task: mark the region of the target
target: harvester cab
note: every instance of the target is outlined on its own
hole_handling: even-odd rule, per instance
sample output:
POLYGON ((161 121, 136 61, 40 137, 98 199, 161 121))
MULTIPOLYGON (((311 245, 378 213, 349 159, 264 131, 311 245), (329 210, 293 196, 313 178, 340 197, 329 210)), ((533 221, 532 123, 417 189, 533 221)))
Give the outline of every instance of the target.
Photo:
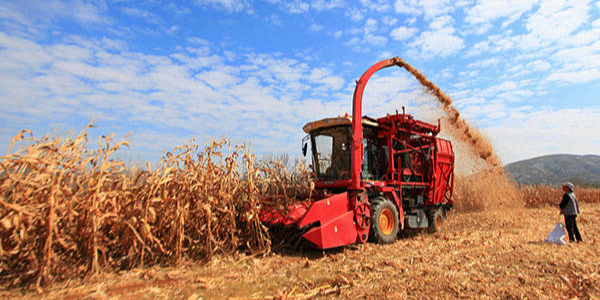
POLYGON ((311 198, 290 206, 282 212, 267 206, 260 213, 261 221, 275 231, 293 231, 316 247, 322 249, 369 241, 388 243, 394 241, 400 230, 426 228, 433 232, 441 231, 446 211, 453 206, 452 198, 454 183, 454 155, 450 141, 436 137, 441 128, 440 122, 436 125, 417 120, 404 111, 378 118, 362 116, 362 95, 368 79, 378 70, 395 65, 402 66, 403 61, 397 57, 376 63, 365 72, 357 83, 353 99, 353 114, 310 122, 303 127, 308 136, 302 150, 305 154, 310 143, 315 187, 316 191, 311 198))

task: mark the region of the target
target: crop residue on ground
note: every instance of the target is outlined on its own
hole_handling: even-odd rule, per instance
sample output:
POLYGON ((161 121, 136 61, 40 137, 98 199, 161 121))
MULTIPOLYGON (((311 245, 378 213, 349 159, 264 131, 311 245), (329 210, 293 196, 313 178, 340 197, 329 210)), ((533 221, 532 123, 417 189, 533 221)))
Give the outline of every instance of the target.
POLYGON ((42 297, 48 299, 125 299, 149 297, 156 299, 420 299, 568 299, 598 299, 600 295, 600 234, 594 229, 600 227, 600 204, 586 204, 579 222, 586 243, 559 246, 542 242, 553 227, 559 214, 557 208, 491 210, 474 213, 454 213, 449 216, 443 233, 433 235, 425 234, 401 238, 390 245, 362 244, 333 250, 271 255, 266 257, 248 256, 226 257, 218 256, 206 265, 184 262, 178 267, 156 267, 136 269, 118 274, 106 274, 84 281, 78 280, 55 285, 41 295, 36 293, 21 295, 19 291, 0 292, 0 297, 31 299, 42 297))

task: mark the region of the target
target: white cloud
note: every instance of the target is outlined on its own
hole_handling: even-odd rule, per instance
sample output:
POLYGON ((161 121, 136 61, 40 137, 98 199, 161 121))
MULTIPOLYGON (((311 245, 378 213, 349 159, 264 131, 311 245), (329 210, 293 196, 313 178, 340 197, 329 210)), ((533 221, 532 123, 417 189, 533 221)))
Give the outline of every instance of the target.
MULTIPOLYGON (((521 64, 514 65, 514 66, 506 70, 505 74, 500 77, 504 79, 509 78, 517 78, 537 72, 541 72, 550 70, 553 67, 547 59, 541 60, 543 59, 538 59, 530 62, 525 65, 521 64)), ((538 88, 542 88, 542 87, 538 85, 538 88)))
POLYGON ((356 50, 361 49, 357 46, 362 42, 364 41, 357 37, 352 37, 351 39, 344 43, 344 45, 348 46, 353 47, 354 51, 361 52, 356 50))
POLYGON ((446 15, 438 18, 430 23, 431 30, 425 31, 413 41, 410 45, 413 49, 417 49, 419 55, 426 57, 447 57, 455 54, 465 47, 464 42, 461 38, 456 35, 454 27, 451 25, 452 19, 451 17, 446 15))
POLYGON ((106 5, 101 2, 73 1, 65 3, 63 7, 58 7, 57 9, 65 8, 65 15, 70 14, 77 20, 84 23, 108 23, 109 19, 103 14, 107 9, 106 5))
POLYGON ((553 63, 553 71, 547 74, 546 83, 555 85, 556 84, 562 85, 584 83, 592 82, 600 79, 600 41, 596 40, 594 43, 583 46, 570 47, 558 50, 547 58, 553 63))
POLYGON ((331 90, 338 90, 342 88, 344 84, 344 79, 340 77, 332 75, 332 70, 325 68, 314 68, 308 77, 309 81, 313 83, 320 84, 322 89, 331 90))
POLYGON ((330 76, 322 79, 321 81, 323 84, 323 86, 329 90, 338 90, 342 88, 344 84, 344 79, 340 77, 336 76, 330 76))
POLYGON ((179 5, 175 3, 172 2, 165 6, 164 6, 167 10, 168 11, 173 13, 178 16, 181 16, 186 15, 191 13, 191 10, 183 5, 179 5))
POLYGON ((379 12, 383 12, 387 11, 391 9, 391 5, 389 4, 387 0, 360 0, 360 2, 362 6, 367 8, 370 10, 379 12))
POLYGON ((448 0, 397 0, 394 5, 395 11, 398 13, 413 15, 419 15, 423 14, 426 20, 431 20, 439 16, 453 11, 455 7, 451 4, 455 4, 448 0))
MULTIPOLYGON (((491 101, 479 98, 470 99, 463 99, 467 104, 460 107, 460 111, 463 116, 468 120, 484 120, 483 123, 490 123, 491 119, 496 119, 502 117, 499 113, 504 113, 508 110, 506 106, 502 101, 496 100, 491 101)), ((493 120, 493 122, 497 122, 497 120, 493 120)))
POLYGON ((334 34, 334 38, 338 39, 342 36, 343 32, 341 30, 337 30, 334 34))
MULTIPOLYGON (((17 37, 12 37, 4 33, 0 32, 0 49, 4 63, 2 65, 3 69, 21 73, 30 71, 32 69, 40 69, 44 66, 52 62, 52 58, 45 50, 42 46, 30 40, 17 37)), ((85 49, 82 49, 77 56, 81 57, 85 49)), ((65 46, 64 49, 73 51, 73 49, 65 46)))
POLYGON ((313 23, 309 28, 310 32, 311 31, 317 32, 323 29, 323 26, 321 25, 319 25, 315 23, 313 23))
POLYGON ((112 23, 113 19, 106 15, 107 8, 103 1, 62 0, 48 0, 46 1, 4 1, 0 7, 0 20, 6 31, 20 35, 31 36, 40 36, 42 31, 46 30, 51 26, 52 22, 59 20, 72 20, 85 27, 96 25, 108 25, 112 23))
POLYGON ((499 77, 505 80, 512 80, 536 73, 543 72, 540 79, 531 84, 536 93, 559 86, 588 83, 600 79, 598 72, 600 68, 600 29, 590 21, 591 8, 588 1, 576 1, 570 2, 559 0, 548 0, 542 2, 540 6, 525 18, 524 25, 525 33, 514 35, 512 30, 506 30, 498 34, 490 34, 486 40, 478 42, 467 51, 464 58, 468 58, 483 54, 501 57, 516 50, 517 54, 505 58, 510 67, 499 77))
POLYGON ((413 15, 417 15, 421 14, 421 11, 416 7, 407 3, 409 1, 401 0, 397 0, 394 5, 395 10, 397 13, 413 15))
POLYGON ((387 38, 383 36, 374 35, 368 34, 366 34, 365 37, 367 43, 374 46, 380 46, 378 47, 385 46, 387 43, 387 38))
POLYGON ((551 59, 559 65, 559 67, 554 68, 552 73, 548 74, 547 81, 554 83, 564 84, 585 83, 600 80, 600 41, 596 41, 595 43, 585 46, 569 48, 558 51, 551 56, 551 59))
POLYGON ((253 13, 252 8, 250 4, 245 0, 194 0, 195 3, 202 6, 211 6, 216 8, 225 10, 231 12, 240 12, 245 10, 250 13, 253 13))
POLYGON ((518 88, 518 86, 516 82, 512 81, 505 81, 501 83, 491 87, 486 90, 485 94, 490 95, 494 95, 498 93, 503 92, 512 91, 518 88))
POLYGON ((160 152, 186 140, 193 136, 201 138, 200 143, 209 137, 227 136, 239 140, 265 141, 255 145, 254 150, 262 152, 282 151, 296 153, 295 141, 301 138, 301 127, 307 121, 315 118, 335 115, 349 106, 351 95, 343 90, 346 81, 328 68, 310 68, 306 64, 292 59, 266 54, 237 55, 234 63, 228 65, 222 56, 188 48, 167 56, 154 56, 125 50, 107 51, 100 41, 76 39, 79 43, 60 43, 44 45, 0 32, 0 104, 3 108, 2 114, 23 116, 6 125, 0 133, 1 140, 7 140, 22 128, 31 128, 39 135, 57 128, 62 131, 71 126, 83 126, 92 116, 97 116, 103 133, 110 131, 134 131, 132 138, 133 156, 142 155, 144 159, 156 159, 160 152), (317 93, 319 100, 307 98, 305 93, 317 93), (153 137, 153 143, 147 143, 147 137, 153 137))
POLYGON ((532 98, 537 93, 532 90, 531 86, 532 82, 527 79, 515 80, 513 76, 501 79, 505 80, 501 82, 484 89, 478 90, 475 92, 478 97, 482 97, 496 101, 501 101, 505 103, 526 101, 532 98))
POLYGON ((450 27, 451 27, 451 23, 453 22, 453 18, 452 17, 448 15, 443 15, 445 16, 441 16, 430 22, 429 27, 433 30, 437 30, 444 29, 450 27))
POLYGON ((326 68, 314 68, 308 77, 308 79, 314 82, 315 82, 327 76, 329 76, 333 73, 332 72, 330 69, 326 68))
POLYGON ((526 56, 533 57, 545 56, 551 53, 553 49, 549 47, 552 43, 545 41, 534 35, 530 34, 513 35, 512 30, 505 30, 498 34, 488 35, 485 41, 478 42, 467 50, 465 57, 468 58, 484 54, 499 54, 514 50, 520 50, 521 52, 517 57, 522 58, 526 56))
POLYGON ((390 26, 391 26, 395 25, 398 21, 398 19, 388 16, 384 16, 382 19, 382 21, 385 25, 390 26))
POLYGON ((377 25, 377 21, 374 19, 371 18, 366 21, 365 26, 364 28, 365 32, 370 33, 376 32, 378 29, 377 25))
POLYGON ((466 14, 465 21, 470 24, 475 25, 482 26, 486 24, 491 23, 499 19, 505 18, 507 19, 502 26, 506 26, 520 18, 525 13, 531 10, 538 1, 539 0, 505 0, 501 1, 495 0, 478 0, 476 5, 466 10, 466 14))
POLYGON ((272 14, 266 18, 268 22, 269 22, 277 26, 282 26, 283 24, 283 22, 279 16, 275 14, 272 14))
POLYGON ((420 6, 423 8, 425 18, 432 19, 438 16, 451 12, 453 8, 450 0, 421 0, 420 6))
POLYGON ((418 29, 401 26, 402 27, 395 28, 390 34, 392 38, 392 39, 400 41, 402 40, 406 40, 414 36, 418 29))
POLYGON ((560 0, 547 0, 542 2, 540 8, 528 18, 526 27, 531 33, 531 34, 544 40, 559 41, 570 36, 576 30, 584 24, 588 23, 589 17, 589 0, 572 1, 560 0))
POLYGON ((587 45, 592 43, 600 39, 600 19, 592 23, 592 28, 588 30, 582 30, 575 34, 570 36, 570 38, 560 42, 564 43, 563 44, 571 46, 578 46, 587 45))
POLYGON ((200 73, 195 77, 205 82, 210 85, 216 89, 224 88, 232 85, 236 84, 241 81, 238 74, 223 71, 219 70, 212 70, 206 71, 200 73))
POLYGON ((351 7, 346 13, 346 15, 350 17, 352 21, 360 21, 364 19, 364 13, 359 9, 355 7, 351 7))
POLYGON ((556 82, 563 85, 570 84, 579 84, 591 82, 596 81, 600 79, 600 70, 596 69, 572 70, 565 69, 554 72, 547 77, 547 81, 556 82))
POLYGON ((281 3, 284 4, 284 8, 286 12, 293 13, 304 13, 308 11, 310 7, 308 3, 300 1, 291 1, 289 2, 285 1, 281 3))
POLYGON ((392 58, 394 55, 389 51, 385 51, 383 52, 376 57, 380 60, 392 58))
POLYGON ((295 14, 304 13, 308 12, 311 9, 318 11, 327 11, 338 8, 344 7, 345 3, 341 0, 315 0, 311 1, 293 0, 267 0, 268 3, 280 5, 282 10, 286 12, 295 14))
POLYGON ((551 68, 551 64, 548 61, 544 60, 536 60, 527 64, 526 68, 532 71, 546 71, 550 69, 551 68))
POLYGON ((505 164, 521 159, 543 155, 560 153, 587 154, 600 153, 600 137, 589 134, 590 128, 596 128, 596 124, 600 121, 600 110, 596 107, 589 107, 573 109, 557 109, 546 106, 532 105, 515 106, 501 99, 503 94, 515 91, 522 95, 527 91, 520 91, 520 82, 506 81, 490 88, 485 91, 476 90, 466 93, 475 95, 465 97, 464 94, 454 98, 463 116, 471 123, 479 124, 490 137, 497 151, 505 164))
POLYGON ((475 61, 471 63, 466 66, 466 69, 471 69, 478 68, 476 69, 486 68, 497 65, 499 62, 500 64, 500 59, 497 57, 493 57, 489 58, 475 61))
POLYGON ((386 45, 388 41, 386 37, 380 34, 381 30, 379 27, 378 21, 372 18, 370 18, 365 21, 365 24, 362 29, 351 29, 349 32, 354 35, 359 34, 363 34, 363 37, 353 37, 344 44, 348 46, 351 46, 353 51, 358 52, 368 52, 370 49, 370 47, 381 47, 386 45))
POLYGON ((504 163, 508 163, 527 158, 550 154, 562 153, 579 154, 583 155, 588 154, 600 153, 600 138, 596 135, 590 135, 590 128, 596 128, 600 118, 600 110, 596 108, 576 109, 553 109, 549 107, 538 107, 523 110, 513 109, 508 112, 508 117, 485 129, 493 140, 504 163))
POLYGON ((472 46, 468 49, 465 55, 465 57, 469 58, 475 56, 476 56, 489 51, 490 49, 490 41, 481 41, 483 42, 478 42, 472 46))
POLYGON ((126 7, 121 10, 125 13, 125 14, 133 17, 137 17, 150 20, 154 19, 158 19, 158 17, 154 14, 146 10, 141 9, 133 7, 126 7))
POLYGON ((364 28, 365 36, 365 40, 367 44, 375 46, 383 46, 387 44, 387 38, 383 36, 375 34, 379 31, 379 30, 377 21, 373 19, 368 19, 366 23, 364 28))
POLYGON ((186 39, 190 42, 195 44, 204 45, 208 46, 212 44, 212 43, 205 39, 198 37, 187 37, 186 39))
POLYGON ((600 55, 600 40, 596 40, 593 44, 583 46, 563 49, 553 54, 552 58, 559 62, 566 64, 573 65, 577 67, 581 67, 590 66, 590 62, 592 67, 597 67, 600 63, 600 61, 595 59, 600 55))
POLYGON ((318 11, 324 11, 342 7, 345 5, 343 0, 312 0, 314 1, 310 1, 311 5, 312 8, 318 11))
POLYGON ((176 25, 172 25, 172 26, 166 29, 165 32, 168 34, 173 34, 177 32, 182 28, 176 25))

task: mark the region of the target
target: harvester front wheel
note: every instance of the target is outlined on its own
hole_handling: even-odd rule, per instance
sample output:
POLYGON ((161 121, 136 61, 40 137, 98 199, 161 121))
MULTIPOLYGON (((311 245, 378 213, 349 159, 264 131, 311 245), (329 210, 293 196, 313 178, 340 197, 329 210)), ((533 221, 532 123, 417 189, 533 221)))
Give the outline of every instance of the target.
POLYGON ((441 208, 440 208, 433 210, 429 215, 429 226, 428 231, 431 233, 435 233, 440 232, 443 230, 444 218, 443 212, 441 208))
POLYGON ((391 243, 396 239, 399 228, 399 218, 397 208, 390 200, 379 197, 374 200, 371 206, 373 210, 373 219, 370 234, 370 240, 379 243, 391 243))

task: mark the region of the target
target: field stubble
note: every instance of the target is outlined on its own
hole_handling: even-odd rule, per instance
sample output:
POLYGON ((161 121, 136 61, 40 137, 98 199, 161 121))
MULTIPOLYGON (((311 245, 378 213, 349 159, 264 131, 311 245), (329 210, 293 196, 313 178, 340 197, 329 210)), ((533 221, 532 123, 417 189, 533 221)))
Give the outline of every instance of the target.
MULTIPOLYGON (((560 246, 544 243, 543 239, 552 228, 558 216, 556 208, 527 209, 511 208, 469 213, 450 213, 444 232, 435 235, 425 234, 402 238, 389 245, 361 244, 333 250, 269 255, 265 257, 240 254, 232 256, 216 256, 204 266, 184 261, 177 267, 162 267, 138 268, 117 274, 107 273, 84 280, 74 280, 54 285, 42 294, 20 294, 23 299, 42 297, 49 299, 328 299, 505 299, 597 299, 600 295, 600 254, 597 250, 600 245, 600 235, 593 229, 600 227, 600 204, 585 205, 585 213, 579 219, 585 243, 560 246)), ((15 290, 1 293, 0 296, 19 296, 15 290)))

